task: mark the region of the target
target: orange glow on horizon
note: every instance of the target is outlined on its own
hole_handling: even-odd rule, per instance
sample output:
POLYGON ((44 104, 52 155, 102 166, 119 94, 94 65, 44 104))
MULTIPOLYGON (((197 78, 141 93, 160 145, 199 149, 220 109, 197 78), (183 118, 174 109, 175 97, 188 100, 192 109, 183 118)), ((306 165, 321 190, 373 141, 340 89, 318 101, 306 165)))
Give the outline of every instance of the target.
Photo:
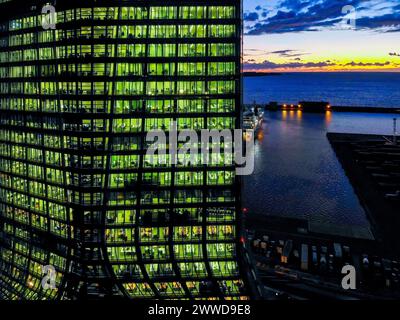
POLYGON ((325 114, 325 121, 328 126, 331 123, 332 119, 332 111, 327 110, 325 114))
POLYGON ((264 133, 263 130, 260 130, 257 135, 257 139, 259 142, 263 141, 264 137, 264 133))
POLYGON ((249 72, 272 73, 306 73, 317 72, 315 73, 322 72, 367 72, 365 73, 372 72, 400 72, 400 68, 384 68, 378 69, 374 68, 366 69, 361 69, 356 68, 350 69, 337 68, 339 69, 331 68, 333 69, 323 68, 303 68, 301 69, 264 69, 260 70, 256 69, 245 69, 244 72, 249 72))
POLYGON ((297 116, 300 120, 302 118, 303 112, 301 110, 297 110, 297 116))
POLYGON ((338 58, 332 57, 331 58, 319 56, 297 62, 289 59, 264 57, 256 59, 251 62, 246 64, 245 69, 246 72, 266 72, 270 73, 305 72, 400 72, 400 59, 387 58, 382 56, 374 58, 360 57, 342 57, 338 58), (269 63, 276 66, 274 67, 268 68, 269 63), (259 68, 264 64, 266 64, 264 70, 259 68), (318 66, 318 64, 322 64, 326 63, 329 65, 322 66, 318 66))

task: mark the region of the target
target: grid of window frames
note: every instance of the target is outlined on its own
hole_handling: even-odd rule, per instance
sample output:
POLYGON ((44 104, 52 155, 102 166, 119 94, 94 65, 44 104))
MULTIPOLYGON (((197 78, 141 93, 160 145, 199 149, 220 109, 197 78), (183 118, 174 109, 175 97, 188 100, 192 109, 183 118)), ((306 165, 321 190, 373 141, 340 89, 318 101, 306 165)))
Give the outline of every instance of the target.
POLYGON ((123 295, 133 298, 247 299, 248 293, 242 279, 240 260, 239 187, 231 154, 224 154, 210 165, 189 164, 182 158, 174 165, 162 162, 154 164, 145 153, 149 145, 144 135, 153 128, 168 131, 172 122, 176 121, 178 130, 231 129, 239 127, 240 93, 240 24, 241 6, 239 0, 202 1, 85 1, 85 7, 78 7, 74 1, 57 1, 57 29, 43 30, 42 17, 37 9, 2 21, 0 28, 0 157, 0 296, 10 299, 36 299, 69 298, 69 290, 123 295), (53 265, 56 270, 56 290, 44 290, 41 285, 43 265, 53 265))

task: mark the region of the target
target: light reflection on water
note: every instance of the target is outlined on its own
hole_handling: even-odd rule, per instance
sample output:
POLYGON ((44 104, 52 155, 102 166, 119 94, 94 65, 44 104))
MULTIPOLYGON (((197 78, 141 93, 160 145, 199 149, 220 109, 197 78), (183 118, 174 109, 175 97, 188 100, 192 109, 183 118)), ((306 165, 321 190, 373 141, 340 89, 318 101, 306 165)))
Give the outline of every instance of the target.
POLYGON ((372 134, 391 134, 393 114, 342 113, 328 112, 324 114, 312 114, 299 111, 265 112, 265 120, 262 133, 258 134, 255 151, 255 170, 253 175, 244 178, 244 204, 249 210, 249 214, 282 216, 306 219, 316 222, 368 227, 369 223, 361 206, 351 186, 326 137, 327 132, 367 133, 372 134))

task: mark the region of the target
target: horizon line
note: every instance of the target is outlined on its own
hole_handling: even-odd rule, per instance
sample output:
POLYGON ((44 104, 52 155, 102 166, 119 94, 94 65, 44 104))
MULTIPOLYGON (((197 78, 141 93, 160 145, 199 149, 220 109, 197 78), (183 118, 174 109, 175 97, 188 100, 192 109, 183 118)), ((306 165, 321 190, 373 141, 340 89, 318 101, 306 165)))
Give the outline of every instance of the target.
POLYGON ((244 70, 240 73, 257 73, 264 74, 262 73, 269 74, 275 74, 282 73, 280 74, 289 73, 400 73, 400 69, 387 69, 385 70, 300 70, 272 71, 260 71, 248 70, 244 70))

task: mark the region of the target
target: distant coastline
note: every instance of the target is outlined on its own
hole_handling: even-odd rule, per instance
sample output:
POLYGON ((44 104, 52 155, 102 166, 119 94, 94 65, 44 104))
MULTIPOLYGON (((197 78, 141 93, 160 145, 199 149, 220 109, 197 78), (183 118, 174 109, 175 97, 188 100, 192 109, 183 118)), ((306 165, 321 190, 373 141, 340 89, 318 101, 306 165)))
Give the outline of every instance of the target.
POLYGON ((271 76, 278 76, 283 75, 282 73, 260 72, 244 72, 241 74, 245 77, 254 77, 271 76))

